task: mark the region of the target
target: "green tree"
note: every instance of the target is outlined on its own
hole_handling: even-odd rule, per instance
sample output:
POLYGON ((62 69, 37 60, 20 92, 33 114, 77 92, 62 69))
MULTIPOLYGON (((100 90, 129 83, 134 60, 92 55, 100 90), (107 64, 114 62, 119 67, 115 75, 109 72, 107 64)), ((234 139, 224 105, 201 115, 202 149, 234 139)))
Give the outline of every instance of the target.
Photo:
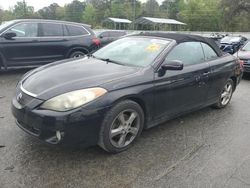
POLYGON ((111 4, 111 14, 110 16, 118 18, 126 18, 125 14, 126 16, 125 10, 126 12, 125 8, 124 3, 125 5, 125 0, 113 0, 111 4))
POLYGON ((18 1, 14 7, 13 13, 14 13, 15 18, 20 18, 18 19, 25 18, 30 18, 34 17, 34 8, 32 6, 28 6, 26 2, 24 1, 18 1))
POLYGON ((179 17, 182 21, 186 23, 189 30, 194 31, 219 31, 220 29, 220 22, 221 12, 219 8, 219 1, 217 0, 208 0, 210 1, 204 0, 187 0, 189 1, 184 1, 180 2, 180 8, 179 17))
POLYGON ((85 2, 81 2, 77 0, 73 0, 75 1, 72 1, 72 3, 66 5, 65 8, 65 19, 69 21, 80 22, 82 21, 82 12, 84 11, 85 7, 85 2))
POLYGON ((111 0, 88 0, 85 2, 90 3, 91 3, 95 9, 96 10, 95 15, 96 23, 100 26, 102 22, 105 18, 110 16, 111 14, 110 10, 111 8, 111 0))
POLYGON ((159 6, 159 5, 157 1, 155 0, 146 0, 148 1, 144 4, 143 9, 143 14, 144 16, 153 17, 159 17, 161 15, 159 9, 160 11, 159 6))
POLYGON ((249 18, 250 20, 250 5, 249 0, 237 0, 237 4, 235 1, 236 0, 221 0, 220 6, 223 13, 222 19, 223 30, 226 31, 249 31, 250 27, 249 18))
POLYGON ((61 7, 56 3, 54 3, 52 4, 47 7, 41 8, 43 9, 38 10, 38 12, 41 16, 42 18, 47 19, 61 19, 62 17, 62 15, 58 15, 59 13, 59 11, 58 11, 61 7))
POLYGON ((7 21, 15 19, 15 16, 12 14, 14 13, 8 10, 4 10, 0 9, 0 24, 5 21, 7 21))
POLYGON ((180 0, 164 0, 161 5, 160 8, 161 13, 165 16, 172 19, 177 19, 180 7, 179 8, 180 0))
POLYGON ((93 26, 96 24, 96 19, 95 15, 96 11, 94 7, 90 2, 89 4, 87 4, 83 13, 83 16, 82 17, 84 22, 89 24, 93 26))

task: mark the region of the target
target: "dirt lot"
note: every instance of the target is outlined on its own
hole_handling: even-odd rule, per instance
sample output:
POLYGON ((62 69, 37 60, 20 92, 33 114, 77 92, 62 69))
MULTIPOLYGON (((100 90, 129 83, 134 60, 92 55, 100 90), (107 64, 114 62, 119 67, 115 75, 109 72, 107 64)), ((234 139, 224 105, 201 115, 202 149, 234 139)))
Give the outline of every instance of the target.
POLYGON ((143 132, 141 137, 134 147, 127 151, 116 155, 109 155, 97 147, 87 149, 79 148, 64 148, 52 147, 34 139, 22 132, 16 125, 10 111, 11 100, 17 81, 26 70, 0 73, 0 188, 9 188, 23 187, 27 188, 40 187, 46 188, 95 187, 175 187, 200 187, 237 188, 250 187, 250 78, 244 78, 234 95, 231 104, 224 110, 214 110, 209 108, 190 114, 143 132))

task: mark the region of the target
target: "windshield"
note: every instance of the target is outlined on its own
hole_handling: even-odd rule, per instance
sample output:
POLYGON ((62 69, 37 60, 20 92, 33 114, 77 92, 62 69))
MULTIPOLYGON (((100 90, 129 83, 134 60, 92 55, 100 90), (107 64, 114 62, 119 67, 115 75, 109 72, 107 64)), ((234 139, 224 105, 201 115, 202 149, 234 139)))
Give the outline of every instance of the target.
POLYGON ((138 66, 145 67, 152 63, 154 60, 170 42, 170 41, 162 39, 149 38, 143 37, 127 37, 118 40, 104 47, 93 54, 94 57, 101 59, 107 59, 111 61, 133 66, 138 66))
POLYGON ((241 50, 246 51, 250 51, 250 42, 249 40, 241 50))
POLYGON ((6 22, 3 22, 0 26, 0 30, 1 30, 10 25, 14 23, 14 21, 10 21, 6 22))
POLYGON ((238 42, 242 39, 239 37, 223 37, 225 38, 221 39, 221 43, 227 43, 238 42))

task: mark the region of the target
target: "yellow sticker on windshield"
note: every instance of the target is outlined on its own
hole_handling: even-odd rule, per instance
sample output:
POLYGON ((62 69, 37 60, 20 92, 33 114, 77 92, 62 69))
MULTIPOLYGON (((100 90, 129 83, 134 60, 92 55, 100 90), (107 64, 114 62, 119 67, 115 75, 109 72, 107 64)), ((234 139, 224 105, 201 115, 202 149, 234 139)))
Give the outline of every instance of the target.
POLYGON ((158 44, 155 43, 151 44, 145 49, 150 52, 154 52, 160 49, 161 46, 158 44))

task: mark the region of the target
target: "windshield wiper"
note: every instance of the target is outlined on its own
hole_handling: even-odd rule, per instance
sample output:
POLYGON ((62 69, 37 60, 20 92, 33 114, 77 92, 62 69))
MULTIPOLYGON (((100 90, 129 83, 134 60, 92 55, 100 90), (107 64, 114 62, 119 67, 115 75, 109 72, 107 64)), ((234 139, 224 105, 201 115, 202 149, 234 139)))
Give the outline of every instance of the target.
POLYGON ((92 57, 100 60, 105 61, 108 63, 112 63, 120 65, 124 65, 124 64, 110 59, 108 58, 103 58, 97 57, 93 55, 92 56, 92 57))

